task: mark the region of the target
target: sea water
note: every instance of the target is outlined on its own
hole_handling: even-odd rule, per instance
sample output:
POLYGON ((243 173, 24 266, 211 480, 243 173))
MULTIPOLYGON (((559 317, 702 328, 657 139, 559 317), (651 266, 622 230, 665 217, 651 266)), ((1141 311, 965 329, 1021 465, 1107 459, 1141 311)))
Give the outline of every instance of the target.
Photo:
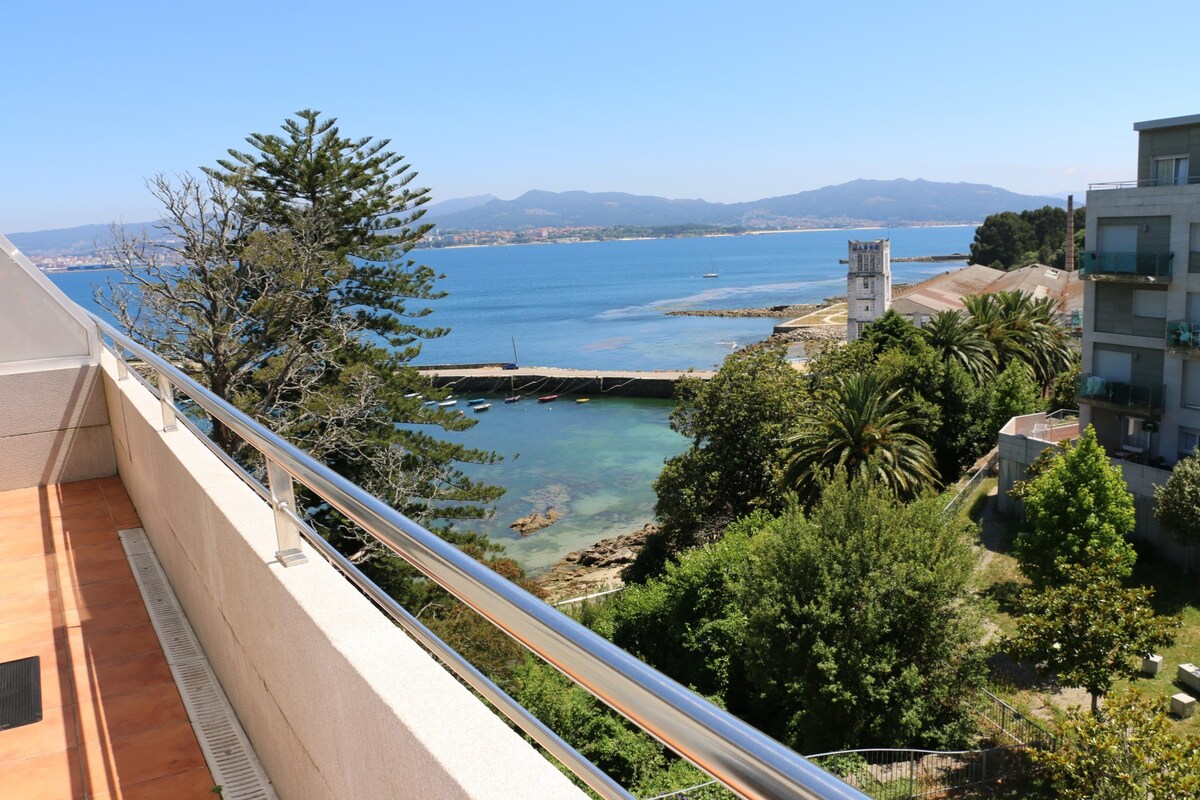
MULTIPOLYGON (((412 257, 446 275, 437 286, 449 294, 429 304, 435 311, 420 322, 452 329, 449 335, 426 343, 417 364, 511 361, 514 339, 520 364, 598 369, 711 369, 735 348, 769 336, 775 319, 666 316, 668 310, 758 307, 816 302, 845 293, 846 240, 890 238, 892 257, 966 252, 974 232, 971 227, 820 231, 736 236, 413 251, 412 257)), ((510 406, 493 397, 491 410, 476 414, 461 406, 478 424, 466 432, 437 434, 469 446, 496 451, 504 459, 495 465, 463 465, 468 476, 508 488, 491 519, 470 523, 500 543, 532 573, 542 571, 567 552, 652 522, 654 497, 651 485, 664 460, 684 450, 689 443, 668 427, 670 401, 603 397, 578 405, 568 396, 542 406, 530 399, 510 406), (552 504, 565 515, 550 527, 523 539, 509 528, 513 520, 552 504)), ((57 273, 50 277, 74 300, 95 311, 92 289, 112 271, 57 273)), ((894 283, 914 282, 962 264, 917 262, 893 264, 894 283)))

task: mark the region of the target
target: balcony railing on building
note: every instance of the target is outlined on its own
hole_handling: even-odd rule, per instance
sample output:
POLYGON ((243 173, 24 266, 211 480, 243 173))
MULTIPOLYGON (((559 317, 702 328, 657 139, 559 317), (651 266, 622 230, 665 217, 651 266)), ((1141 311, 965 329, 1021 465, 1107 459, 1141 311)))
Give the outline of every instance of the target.
POLYGON ((1159 177, 1136 180, 1092 183, 1087 187, 1091 191, 1136 188, 1179 186, 1200 184, 1200 175, 1190 175, 1186 177, 1159 177))
POLYGON ((1134 409, 1148 412, 1161 411, 1164 407, 1164 386, 1160 384, 1137 384, 1089 374, 1077 378, 1076 393, 1080 402, 1104 405, 1120 409, 1134 409))
POLYGON ((295 484, 303 486, 487 620, 634 723, 744 797, 756 800, 791 797, 815 800, 867 800, 864 795, 741 720, 716 707, 491 570, 266 429, 97 316, 90 315, 104 345, 116 360, 119 380, 135 378, 159 399, 164 433, 187 429, 274 509, 279 562, 288 568, 306 562, 300 544, 302 538, 441 662, 605 800, 634 800, 633 796, 520 705, 387 594, 325 540, 297 509, 295 484), (205 436, 204 427, 218 419, 263 457, 266 482, 262 482, 205 436), (138 358, 148 378, 127 363, 131 356, 138 358))
POLYGON ((1166 349, 1171 352, 1187 356, 1200 357, 1200 323, 1196 323, 1185 320, 1172 320, 1167 322, 1165 341, 1166 349))
POLYGON ((1140 280, 1170 281, 1173 254, 1168 252, 1109 252, 1085 251, 1078 257, 1078 268, 1082 277, 1099 277, 1128 278, 1140 280))

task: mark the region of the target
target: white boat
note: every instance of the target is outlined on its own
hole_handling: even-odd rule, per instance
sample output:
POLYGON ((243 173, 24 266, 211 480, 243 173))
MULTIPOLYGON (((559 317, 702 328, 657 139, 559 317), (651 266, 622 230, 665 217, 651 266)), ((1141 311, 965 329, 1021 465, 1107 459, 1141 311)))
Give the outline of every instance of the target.
POLYGON ((703 278, 718 278, 720 273, 713 272, 707 272, 702 275, 703 278))
POLYGON ((440 407, 448 407, 456 405, 458 401, 455 399, 449 399, 436 403, 440 407))
POLYGON ((485 403, 474 404, 471 409, 477 413, 480 412, 487 411, 492 407, 490 403, 485 403))

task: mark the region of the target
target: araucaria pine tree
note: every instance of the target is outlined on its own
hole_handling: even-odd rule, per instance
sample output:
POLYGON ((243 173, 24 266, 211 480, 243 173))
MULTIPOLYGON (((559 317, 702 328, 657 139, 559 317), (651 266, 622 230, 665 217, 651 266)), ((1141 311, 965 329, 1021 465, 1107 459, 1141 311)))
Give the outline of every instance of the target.
MULTIPOLYGON (((385 139, 342 137, 335 120, 306 109, 282 124, 283 135, 251 134, 248 152, 229 150, 230 158, 205 171, 207 178, 155 179, 151 188, 163 202, 168 258, 144 238, 118 236, 117 249, 125 283, 109 288, 108 304, 135 336, 186 368, 215 391, 407 515, 457 539, 447 521, 480 517, 502 490, 467 479, 456 464, 492 460, 495 456, 439 440, 421 428, 467 428, 471 421, 422 406, 417 394, 436 396, 432 384, 411 365, 422 341, 448 332, 419 324, 437 297, 436 272, 410 258, 411 251, 432 226, 420 222, 429 190, 412 186, 416 175, 385 139)), ((358 561, 368 560, 377 546, 321 505, 314 507, 325 533, 358 561)), ((226 449, 238 451, 238 443, 216 426, 213 434, 226 449)))

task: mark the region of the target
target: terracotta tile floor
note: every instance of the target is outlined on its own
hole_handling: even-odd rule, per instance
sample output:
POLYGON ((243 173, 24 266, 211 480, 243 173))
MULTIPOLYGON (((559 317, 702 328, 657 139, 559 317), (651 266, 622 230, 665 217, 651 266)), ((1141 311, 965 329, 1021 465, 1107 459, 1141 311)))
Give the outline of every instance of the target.
POLYGON ((0 663, 36 655, 41 656, 42 721, 0 732, 0 796, 29 800, 177 798, 214 798, 212 781, 116 533, 141 524, 119 477, 66 484, 0 492, 0 663))

